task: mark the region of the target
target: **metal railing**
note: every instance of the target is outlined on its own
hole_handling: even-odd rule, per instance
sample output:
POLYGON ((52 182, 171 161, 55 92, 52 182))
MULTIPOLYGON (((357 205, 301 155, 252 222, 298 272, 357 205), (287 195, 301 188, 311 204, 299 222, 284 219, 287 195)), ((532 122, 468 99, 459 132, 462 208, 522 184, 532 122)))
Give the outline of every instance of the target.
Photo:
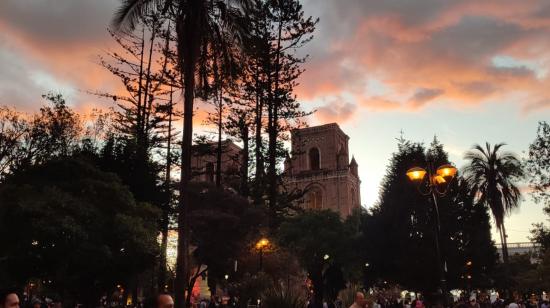
MULTIPOLYGON (((534 248, 539 248, 542 246, 538 243, 530 242, 518 242, 514 243, 508 243, 507 245, 508 249, 519 248, 531 248, 536 249, 534 248)), ((497 242, 495 246, 499 249, 503 248, 502 247, 502 244, 498 243, 497 242)))

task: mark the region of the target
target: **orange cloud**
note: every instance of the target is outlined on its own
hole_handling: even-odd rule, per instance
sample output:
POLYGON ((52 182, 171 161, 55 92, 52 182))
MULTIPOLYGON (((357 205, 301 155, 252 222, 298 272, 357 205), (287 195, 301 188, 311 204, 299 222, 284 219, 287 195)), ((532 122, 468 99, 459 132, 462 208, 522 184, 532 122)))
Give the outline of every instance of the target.
MULTIPOLYGON (((440 103, 451 104, 456 107, 478 105, 485 102, 522 98, 517 103, 525 113, 549 107, 550 62, 550 3, 541 1, 496 0, 471 0, 443 1, 439 0, 405 1, 356 0, 305 1, 305 9, 317 12, 321 18, 316 37, 303 51, 311 55, 296 91, 300 101, 330 102, 318 109, 317 118, 345 121, 353 119, 354 106, 372 111, 404 110, 409 111, 440 103), (505 66, 494 64, 493 59, 499 56, 507 56, 518 61, 505 66), (346 97, 346 101, 334 102, 329 99, 336 97, 346 97), (369 79, 375 80, 382 86, 369 84, 369 79)), ((106 49, 115 47, 106 30, 113 12, 120 2, 114 0, 102 1, 73 0, 55 10, 44 4, 29 6, 18 0, 4 0, 0 6, 0 64, 3 68, 0 78, 0 104, 10 104, 32 108, 43 93, 49 90, 67 91, 73 104, 78 108, 109 107, 113 103, 89 95, 82 91, 97 90, 119 94, 126 92, 118 80, 98 65, 96 56, 106 49)))
POLYGON ((335 30, 327 26, 328 32, 320 36, 332 43, 317 59, 312 51, 312 61, 307 64, 299 94, 310 101, 344 93, 352 94, 359 105, 372 110, 412 110, 441 102, 455 106, 476 105, 491 101, 504 101, 519 98, 516 102, 527 112, 541 108, 548 108, 550 79, 546 72, 550 66, 550 44, 547 38, 550 33, 550 5, 537 2, 511 1, 456 1, 452 2, 434 1, 402 3, 366 1, 359 3, 355 2, 347 8, 331 2, 322 9, 330 14, 338 13, 341 19, 320 16, 322 20, 337 20, 345 25, 333 23, 335 30), (367 84, 369 78, 377 80, 384 88, 381 94, 367 84), (495 63, 495 58, 507 56, 505 63, 495 63), (528 66, 522 63, 535 63, 528 66))

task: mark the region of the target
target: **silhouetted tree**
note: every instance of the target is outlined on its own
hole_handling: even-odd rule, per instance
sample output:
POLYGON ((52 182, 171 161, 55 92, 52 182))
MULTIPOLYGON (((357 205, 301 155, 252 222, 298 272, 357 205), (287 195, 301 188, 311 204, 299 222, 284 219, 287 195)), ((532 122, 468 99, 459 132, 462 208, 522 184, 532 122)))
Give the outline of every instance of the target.
POLYGON ((527 179, 533 191, 532 195, 536 201, 542 203, 545 207, 545 211, 550 214, 550 123, 543 121, 538 123, 537 136, 534 141, 530 144, 529 148, 528 157, 525 162, 525 172, 530 175, 527 179))
MULTIPOLYGON (((214 2, 202 0, 179 0, 175 1, 165 0, 125 0, 115 15, 114 23, 118 28, 133 29, 137 23, 141 22, 141 18, 153 11, 160 11, 171 14, 175 20, 175 27, 177 35, 177 51, 179 68, 184 80, 184 114, 181 169, 179 213, 178 217, 179 233, 178 253, 175 289, 183 290, 187 287, 190 275, 189 256, 189 230, 188 207, 190 199, 187 188, 191 179, 191 165, 193 126, 193 106, 196 87, 195 80, 198 70, 201 51, 205 46, 212 46, 211 42, 219 42, 218 46, 223 45, 223 42, 238 39, 244 34, 245 25, 241 10, 237 7, 228 5, 224 2, 214 2)), ((181 308, 186 307, 182 292, 176 292, 176 307, 181 308)), ((248 0, 233 1, 242 8, 248 8, 248 0)))
MULTIPOLYGON (((435 139, 427 150, 423 144, 413 142, 400 138, 398 144, 398 149, 391 158, 386 175, 382 181, 380 199, 373 209, 363 214, 361 220, 361 232, 363 240, 360 247, 362 262, 370 265, 364 269, 365 285, 373 285, 384 281, 425 292, 435 291, 439 285, 439 270, 435 252, 435 233, 436 223, 434 207, 430 198, 421 194, 405 175, 408 169, 415 166, 425 167, 429 159, 436 166, 448 163, 448 158, 441 144, 435 139)), ((469 282, 479 286, 487 285, 489 276, 496 260, 496 253, 491 239, 489 219, 485 209, 474 202, 473 195, 460 177, 451 182, 446 196, 439 198, 440 236, 440 246, 443 264, 447 270, 445 274, 449 287, 464 287, 468 274, 476 280, 469 282), (465 267, 470 260, 473 267, 465 267)))
POLYGON ((156 241, 157 212, 150 205, 137 203, 128 189, 114 174, 102 172, 85 161, 65 158, 32 166, 9 177, 0 187, 0 243, 4 248, 0 262, 0 271, 7 274, 8 281, 0 281, 1 285, 8 285, 11 281, 22 285, 32 278, 45 282, 45 287, 54 292, 65 295, 65 300, 71 299, 83 301, 90 308, 103 292, 112 290, 113 286, 122 283, 127 286, 140 272, 152 265, 158 248, 156 241))
POLYGON ((504 223, 504 217, 514 209, 518 207, 521 199, 521 194, 516 182, 519 178, 523 176, 523 172, 521 164, 517 157, 512 153, 499 151, 505 144, 502 143, 494 145, 491 149, 490 143, 486 143, 485 149, 479 145, 474 146, 474 150, 466 153, 465 158, 471 162, 464 169, 464 175, 466 180, 469 184, 473 194, 477 196, 480 203, 484 204, 490 208, 496 223, 497 228, 500 233, 504 262, 508 263, 508 255, 506 233, 504 223))
POLYGON ((308 272, 308 277, 312 283, 315 307, 322 307, 323 299, 330 296, 329 300, 334 300, 339 290, 345 288, 345 283, 342 272, 342 266, 347 263, 351 248, 347 230, 338 213, 328 210, 322 211, 308 211, 289 218, 282 223, 278 235, 278 243, 295 254, 303 268, 308 272))
POLYGON ((278 202, 284 198, 278 198, 280 182, 280 175, 277 169, 278 162, 285 158, 285 151, 282 151, 281 141, 288 137, 285 133, 301 125, 301 119, 310 113, 300 111, 300 107, 293 92, 296 85, 296 81, 303 71, 301 64, 305 62, 306 58, 297 56, 297 51, 311 40, 317 20, 305 16, 300 2, 295 0, 271 1, 256 0, 255 5, 255 11, 251 18, 251 37, 249 50, 246 55, 247 71, 243 84, 243 92, 242 97, 254 102, 256 123, 255 136, 256 173, 254 194, 256 203, 263 203, 262 197, 267 195, 267 201, 270 212, 270 227, 275 228, 278 223, 278 214, 289 204, 278 202), (267 159, 263 155, 263 138, 264 128, 267 133, 267 159), (264 166, 267 162, 267 176, 264 181, 264 166))

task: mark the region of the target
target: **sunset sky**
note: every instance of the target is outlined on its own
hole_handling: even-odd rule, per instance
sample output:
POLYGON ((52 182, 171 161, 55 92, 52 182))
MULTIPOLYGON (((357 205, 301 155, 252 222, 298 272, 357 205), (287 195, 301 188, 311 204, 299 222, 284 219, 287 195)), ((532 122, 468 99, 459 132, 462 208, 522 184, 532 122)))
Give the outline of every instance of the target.
MULTIPOLYGON (((406 139, 430 142, 436 134, 457 166, 464 166, 463 155, 474 143, 507 142, 507 149, 522 156, 535 136, 538 121, 550 119, 550 1, 486 0, 459 1, 455 0, 305 0, 304 5, 306 13, 320 18, 314 40, 303 51, 310 55, 296 95, 304 108, 317 111, 309 120, 310 125, 337 122, 350 137, 350 150, 359 163, 362 203, 368 207, 377 201, 379 183, 402 130, 406 139)), ((0 104, 31 112, 41 105, 40 95, 52 90, 63 93, 71 105, 80 111, 109 107, 113 103, 85 94, 87 90, 116 91, 121 85, 96 63, 96 56, 114 45, 106 30, 115 9, 120 3, 116 0, 0 0, 0 104)), ((526 241, 532 223, 544 221, 541 205, 534 204, 527 194, 521 208, 508 219, 509 242, 526 241)))

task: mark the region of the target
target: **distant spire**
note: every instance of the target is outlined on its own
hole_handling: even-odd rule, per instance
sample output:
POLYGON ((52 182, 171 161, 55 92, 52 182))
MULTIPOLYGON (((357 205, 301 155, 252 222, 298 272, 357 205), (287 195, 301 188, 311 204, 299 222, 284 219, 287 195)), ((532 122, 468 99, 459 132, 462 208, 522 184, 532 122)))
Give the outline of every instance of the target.
POLYGON ((358 165, 353 155, 350 164, 350 169, 351 173, 357 177, 358 177, 358 165))
POLYGON ((288 152, 285 152, 284 169, 284 173, 286 173, 290 175, 292 174, 292 160, 288 152))

